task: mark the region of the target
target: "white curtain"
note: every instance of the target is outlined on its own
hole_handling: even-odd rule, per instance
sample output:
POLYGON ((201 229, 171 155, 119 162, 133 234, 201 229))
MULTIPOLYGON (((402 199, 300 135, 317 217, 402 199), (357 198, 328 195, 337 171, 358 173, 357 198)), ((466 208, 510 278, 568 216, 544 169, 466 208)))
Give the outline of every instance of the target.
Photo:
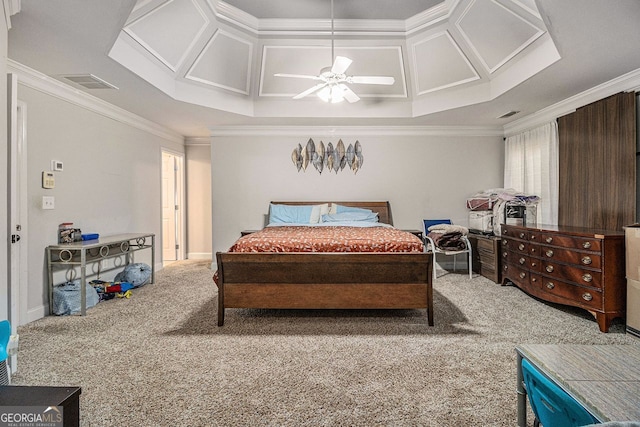
POLYGON ((540 197, 537 214, 538 223, 556 225, 558 221, 559 164, 558 157, 558 138, 557 123, 554 121, 542 126, 506 138, 505 145, 505 161, 504 188, 511 188, 529 195, 536 195, 540 197))

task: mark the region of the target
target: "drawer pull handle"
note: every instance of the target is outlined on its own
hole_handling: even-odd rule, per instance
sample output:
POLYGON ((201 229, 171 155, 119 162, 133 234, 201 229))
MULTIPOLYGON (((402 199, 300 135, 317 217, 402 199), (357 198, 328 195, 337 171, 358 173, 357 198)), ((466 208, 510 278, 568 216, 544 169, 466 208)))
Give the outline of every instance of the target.
POLYGON ((521 251, 525 249, 525 245, 521 243, 518 245, 518 249, 521 251))
POLYGON ((520 238, 525 238, 526 234, 523 232, 522 231, 519 235, 520 238))
POLYGON ((506 246, 508 245, 508 240, 504 239, 503 238, 502 243, 505 247, 506 246))
POLYGON ((585 301, 590 301, 594 298, 593 297, 590 293, 587 292, 583 294, 582 297, 585 301))
POLYGON ((552 258, 554 254, 553 250, 547 250, 545 253, 547 257, 552 258))
POLYGON ((551 265, 549 265, 545 267, 545 270, 550 273, 552 273, 554 271, 554 267, 551 265))
POLYGON ((583 281, 587 282, 591 282, 593 279, 592 275, 591 275, 587 273, 582 276, 583 281))
POLYGON ((519 259, 519 262, 522 266, 526 261, 526 259, 522 257, 519 259))
POLYGON ((582 245, 583 247, 583 248, 587 249, 591 248, 591 242, 587 241, 585 243, 584 241, 582 245))
POLYGON ((549 289, 553 289, 555 288, 555 284, 552 282, 547 282, 546 287, 549 289))
POLYGON ((584 256, 581 260, 582 263, 586 265, 590 265, 592 263, 592 259, 588 256, 584 256))
POLYGON ((523 279, 526 277, 526 273, 522 272, 520 274, 519 272, 519 276, 522 280, 523 279))
POLYGON ((553 239, 552 237, 548 237, 545 239, 546 243, 550 243, 554 240, 553 239))
POLYGON ((508 269, 508 265, 505 265, 503 268, 504 271, 507 271, 508 269))

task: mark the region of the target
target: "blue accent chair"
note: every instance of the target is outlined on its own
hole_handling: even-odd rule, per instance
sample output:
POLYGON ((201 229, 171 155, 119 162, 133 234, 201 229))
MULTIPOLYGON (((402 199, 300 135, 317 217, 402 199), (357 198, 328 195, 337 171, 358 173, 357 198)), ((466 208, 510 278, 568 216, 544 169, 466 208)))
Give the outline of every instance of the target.
POLYGON ((527 360, 523 358, 522 363, 523 377, 530 404, 536 419, 534 423, 537 427, 540 423, 544 427, 574 427, 587 425, 599 422, 590 413, 566 392, 546 377, 527 360))
POLYGON ((7 349, 11 334, 11 328, 9 320, 4 320, 0 322, 0 385, 9 385, 10 381, 9 378, 7 361, 8 357, 7 349))

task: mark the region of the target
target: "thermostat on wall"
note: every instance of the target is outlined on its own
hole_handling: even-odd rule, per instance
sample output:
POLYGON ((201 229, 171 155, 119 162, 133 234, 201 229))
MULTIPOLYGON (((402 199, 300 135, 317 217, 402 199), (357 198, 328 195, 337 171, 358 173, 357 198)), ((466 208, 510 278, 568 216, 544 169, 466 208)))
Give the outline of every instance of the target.
POLYGON ((52 160, 51 170, 54 171, 63 171, 63 163, 62 161, 52 160))
POLYGON ((55 186, 55 177, 53 172, 43 171, 42 174, 42 188, 49 189, 53 189, 55 186))

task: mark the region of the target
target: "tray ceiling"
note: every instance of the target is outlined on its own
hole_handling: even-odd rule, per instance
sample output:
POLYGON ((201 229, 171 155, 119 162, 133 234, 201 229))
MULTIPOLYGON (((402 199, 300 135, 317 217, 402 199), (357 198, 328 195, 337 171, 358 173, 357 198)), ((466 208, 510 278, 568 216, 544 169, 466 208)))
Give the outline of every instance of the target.
MULTIPOLYGON (((291 17, 296 9, 286 9, 292 0, 265 2, 231 0, 227 3, 214 0, 139 0, 109 53, 112 58, 177 100, 254 117, 314 117, 335 115, 336 111, 314 96, 295 101, 291 97, 313 85, 312 80, 274 77, 275 73, 306 74, 315 75, 332 63, 330 30, 329 7, 329 1, 303 0, 305 13, 291 17)), ((351 88, 362 98, 358 103, 340 106, 340 115, 348 117, 413 117, 493 100, 561 58, 542 20, 533 0, 451 0, 447 1, 409 1, 403 15, 390 12, 386 1, 377 5, 388 11, 378 16, 374 2, 369 1, 367 9, 356 16, 355 1, 335 2, 335 54, 346 56, 354 61, 346 74, 394 76, 395 84, 388 86, 352 84, 351 88)))

